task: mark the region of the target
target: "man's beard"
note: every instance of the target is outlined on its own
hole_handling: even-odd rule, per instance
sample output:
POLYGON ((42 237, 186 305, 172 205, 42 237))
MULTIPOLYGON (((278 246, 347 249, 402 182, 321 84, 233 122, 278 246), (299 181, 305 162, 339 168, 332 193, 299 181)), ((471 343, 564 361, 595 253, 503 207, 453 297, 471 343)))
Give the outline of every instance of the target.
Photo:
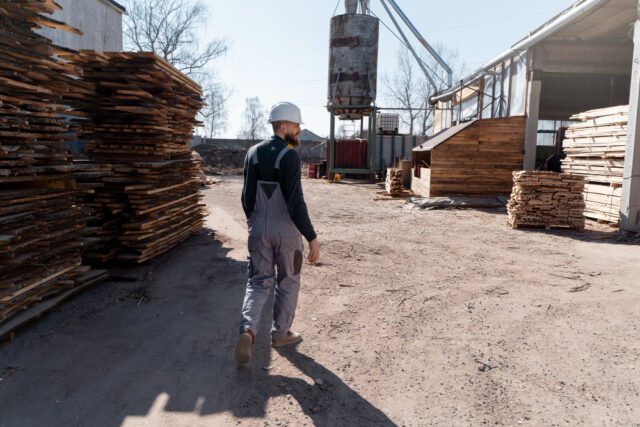
POLYGON ((292 134, 285 134, 285 138, 284 138, 287 143, 295 147, 299 146, 300 144, 300 142, 297 136, 292 134))

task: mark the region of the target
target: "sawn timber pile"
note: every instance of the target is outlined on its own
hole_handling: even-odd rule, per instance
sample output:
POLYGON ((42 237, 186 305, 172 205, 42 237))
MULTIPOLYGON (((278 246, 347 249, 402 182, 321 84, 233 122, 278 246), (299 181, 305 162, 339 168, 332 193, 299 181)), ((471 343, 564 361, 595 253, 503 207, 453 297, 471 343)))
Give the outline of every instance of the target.
POLYGON ((614 225, 618 225, 621 203, 625 151, 627 138, 628 105, 619 106, 587 111, 570 117, 582 121, 570 126, 565 135, 563 146, 567 156, 561 164, 564 171, 584 176, 587 183, 585 187, 585 216, 602 222, 608 222, 614 225))
POLYGON ((67 58, 82 68, 85 81, 93 85, 95 94, 78 99, 73 105, 90 119, 82 124, 82 138, 87 140, 86 153, 92 162, 112 165, 112 176, 103 177, 105 185, 87 198, 85 205, 102 210, 103 239, 110 244, 86 256, 94 261, 106 261, 114 257, 123 262, 142 263, 174 247, 201 228, 205 205, 200 204, 199 184, 197 177, 199 167, 192 159, 189 145, 194 127, 200 124, 195 117, 202 104, 202 88, 154 53, 130 53, 81 51, 80 56, 72 55, 67 58))
POLYGON ((512 228, 527 227, 568 228, 580 230, 584 229, 585 219, 583 214, 584 208, 583 192, 584 184, 584 179, 580 176, 570 174, 541 171, 520 171, 513 173, 514 185, 508 207, 508 218, 507 222, 512 228))
POLYGON ((76 202, 85 215, 87 223, 82 240, 83 244, 82 258, 88 262, 99 262, 104 259, 104 254, 113 254, 118 231, 119 230, 118 219, 116 215, 109 215, 109 210, 103 209, 100 200, 105 192, 105 178, 113 175, 111 164, 93 162, 83 155, 77 154, 74 157, 75 176, 78 190, 76 202))
POLYGON ((86 91, 86 87, 76 78, 70 77, 79 75, 75 66, 57 59, 52 55, 67 52, 33 31, 43 25, 77 32, 64 24, 43 16, 60 8, 51 1, 23 0, 0 0, 0 163, 0 327, 15 316, 44 299, 67 293, 69 289, 95 282, 105 277, 105 272, 82 266, 81 251, 85 217, 74 204, 76 186, 71 156, 65 145, 70 126, 60 114, 69 112, 63 104, 67 98, 86 91))

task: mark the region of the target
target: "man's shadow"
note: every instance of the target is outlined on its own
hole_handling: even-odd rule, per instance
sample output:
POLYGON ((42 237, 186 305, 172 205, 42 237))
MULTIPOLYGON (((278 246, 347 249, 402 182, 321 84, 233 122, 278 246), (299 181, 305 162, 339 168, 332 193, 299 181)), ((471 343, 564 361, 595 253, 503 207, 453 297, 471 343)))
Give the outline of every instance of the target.
POLYGON ((265 417, 268 400, 273 397, 290 395, 298 403, 304 414, 311 418, 315 426, 347 425, 352 426, 396 426, 387 416, 346 384, 335 374, 324 366, 318 363, 311 357, 299 352, 299 346, 304 345, 304 341, 295 345, 273 349, 282 357, 286 359, 304 375, 312 380, 312 384, 302 379, 270 374, 271 364, 270 329, 272 322, 272 311, 274 300, 273 289, 261 315, 258 331, 252 353, 252 360, 248 367, 236 366, 236 390, 232 393, 236 397, 233 402, 227 401, 226 405, 220 400, 216 404, 203 408, 203 413, 214 413, 230 409, 237 418, 265 417))
POLYGON ((301 379, 278 376, 272 377, 276 381, 281 381, 296 400, 305 414, 310 417, 316 426, 332 426, 336 425, 353 426, 392 426, 396 425, 381 411, 342 381, 336 374, 317 362, 311 357, 299 352, 297 346, 276 349, 278 353, 289 361, 304 374, 315 381, 312 385, 301 379))

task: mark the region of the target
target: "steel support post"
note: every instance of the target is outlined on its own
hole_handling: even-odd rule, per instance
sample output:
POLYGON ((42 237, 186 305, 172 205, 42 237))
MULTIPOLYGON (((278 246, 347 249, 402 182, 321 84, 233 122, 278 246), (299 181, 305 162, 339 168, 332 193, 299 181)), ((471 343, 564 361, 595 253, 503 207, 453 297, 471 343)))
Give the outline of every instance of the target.
POLYGON ((528 102, 526 114, 527 114, 525 134, 523 168, 525 170, 535 170, 537 144, 539 111, 541 88, 541 81, 537 80, 529 81, 528 102))
POLYGON ((375 147, 377 119, 377 111, 375 107, 369 119, 368 145, 369 162, 368 166, 372 175, 375 173, 375 147))
POLYGON ((330 138, 329 145, 330 143, 329 150, 329 170, 326 177, 330 180, 333 178, 332 175, 334 168, 335 143, 335 115, 332 107, 330 110, 330 138))
POLYGON ((630 89, 629 112, 627 130, 627 139, 623 177, 621 212, 620 219, 620 228, 629 231, 640 232, 640 104, 640 0, 638 6, 638 16, 635 22, 633 39, 634 43, 633 60, 630 89))
POLYGON ((392 134, 391 137, 391 166, 389 167, 395 167, 395 134, 392 134))
POLYGON ((379 151, 379 169, 382 174, 383 170, 383 148, 384 142, 383 135, 381 132, 379 140, 380 144, 379 151))

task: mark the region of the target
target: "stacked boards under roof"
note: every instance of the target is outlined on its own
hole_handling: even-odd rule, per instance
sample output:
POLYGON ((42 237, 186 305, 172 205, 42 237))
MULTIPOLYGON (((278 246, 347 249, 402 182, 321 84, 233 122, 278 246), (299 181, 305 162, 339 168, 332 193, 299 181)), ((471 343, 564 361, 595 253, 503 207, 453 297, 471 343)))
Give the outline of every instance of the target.
POLYGON ((562 163, 563 171, 584 176, 586 182, 584 194, 586 204, 585 216, 592 219, 617 225, 619 221, 621 204, 624 161, 627 138, 628 105, 619 106, 587 111, 573 116, 572 119, 581 121, 570 126, 565 135, 563 146, 567 156, 562 163))
POLYGON ((58 8, 51 0, 0 0, 1 59, 0 64, 0 325, 4 324, 6 320, 43 299, 67 292, 71 288, 87 285, 104 277, 104 271, 92 271, 81 265, 82 232, 85 226, 83 213, 74 205, 76 184, 71 156, 65 145, 70 124, 60 115, 66 113, 65 100, 84 90, 82 83, 77 80, 78 71, 75 66, 57 59, 53 55, 64 51, 33 31, 43 25, 69 29, 63 24, 44 17, 41 13, 51 13, 58 8))
POLYGON ((154 53, 131 53, 82 51, 79 55, 72 55, 67 58, 82 69, 84 81, 92 85, 92 91, 72 103, 78 112, 89 120, 81 120, 82 138, 86 140, 86 153, 91 161, 112 166, 112 175, 102 178, 105 185, 84 198, 83 204, 95 210, 94 220, 96 225, 102 226, 102 245, 84 256, 91 261, 106 261, 115 257, 120 261, 136 263, 143 262, 170 249, 201 228, 204 215, 203 205, 199 203, 198 165, 192 160, 189 143, 195 126, 199 125, 196 116, 202 105, 202 88, 154 53))

